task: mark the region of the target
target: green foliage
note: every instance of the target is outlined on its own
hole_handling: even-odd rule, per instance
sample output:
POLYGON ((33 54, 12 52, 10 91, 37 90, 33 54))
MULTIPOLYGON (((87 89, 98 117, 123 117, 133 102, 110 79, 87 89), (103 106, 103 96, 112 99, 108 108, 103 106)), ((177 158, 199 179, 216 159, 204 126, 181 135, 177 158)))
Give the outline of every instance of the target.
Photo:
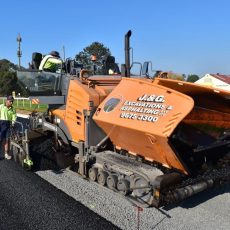
POLYGON ((94 55, 95 55, 97 59, 94 63, 94 64, 99 66, 102 65, 103 58, 106 56, 111 55, 110 49, 106 47, 101 43, 97 42, 93 42, 92 44, 84 48, 83 51, 82 51, 75 55, 76 60, 83 64, 85 66, 89 66, 93 64, 93 63, 91 60, 91 56, 94 55))
POLYGON ((174 73, 172 73, 168 75, 169 80, 170 79, 179 80, 183 81, 184 79, 183 75, 174 73))
POLYGON ((13 91, 15 91, 17 95, 18 92, 20 92, 22 96, 24 91, 24 90, 19 84, 17 79, 16 72, 17 66, 5 59, 1 59, 3 60, 0 60, 0 96, 4 96, 12 94, 13 91))
POLYGON ((13 71, 15 71, 17 68, 17 66, 9 61, 10 60, 5 59, 1 59, 0 62, 0 72, 13 71))
POLYGON ((17 87, 17 83, 16 85, 17 80, 16 73, 14 72, 4 71, 6 72, 0 72, 0 95, 3 95, 1 96, 12 94, 12 90, 13 92, 17 87))
POLYGON ((194 74, 190 74, 192 75, 188 75, 187 82, 194 82, 198 80, 199 80, 199 76, 194 74))

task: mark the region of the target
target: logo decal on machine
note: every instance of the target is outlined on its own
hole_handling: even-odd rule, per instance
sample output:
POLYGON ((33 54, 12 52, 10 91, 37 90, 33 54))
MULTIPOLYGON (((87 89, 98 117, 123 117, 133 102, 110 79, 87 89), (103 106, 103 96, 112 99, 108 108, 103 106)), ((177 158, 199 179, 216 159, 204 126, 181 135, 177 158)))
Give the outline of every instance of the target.
POLYGON ((105 104, 103 110, 106 112, 112 112, 110 111, 114 110, 114 108, 118 105, 121 100, 118 98, 112 98, 108 100, 105 104))
POLYGON ((165 99, 163 95, 149 95, 145 94, 139 97, 138 97, 136 101, 132 101, 126 100, 123 104, 120 110, 122 111, 120 114, 120 118, 127 119, 137 120, 140 121, 155 122, 160 118, 158 117, 164 116, 171 110, 174 108, 170 105, 166 105, 165 103, 165 99))

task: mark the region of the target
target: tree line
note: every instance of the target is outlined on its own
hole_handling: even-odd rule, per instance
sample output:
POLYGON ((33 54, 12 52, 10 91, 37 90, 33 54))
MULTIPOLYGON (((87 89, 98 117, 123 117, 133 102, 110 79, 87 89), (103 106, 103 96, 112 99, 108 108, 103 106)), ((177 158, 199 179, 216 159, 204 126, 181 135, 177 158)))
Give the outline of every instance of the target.
POLYGON ((5 59, 1 59, 0 62, 0 96, 4 96, 11 95, 14 90, 17 93, 25 93, 25 89, 22 87, 18 81, 16 73, 18 66, 10 62, 9 60, 5 59))
MULTIPOLYGON (((18 71, 18 66, 6 59, 1 59, 0 62, 0 96, 5 96, 11 94, 14 90, 17 96, 18 92, 22 95, 26 95, 26 93, 25 89, 21 86, 19 81, 18 80, 16 74, 17 69, 18 71)), ((94 64, 100 66, 103 64, 103 60, 104 60, 106 56, 111 55, 111 53, 110 49, 103 44, 99 42, 93 42, 92 44, 84 48, 82 51, 75 55, 75 60, 82 64, 84 65, 82 66, 88 66, 94 64), (96 56, 96 60, 92 60, 92 56, 96 56)), ((199 75, 193 74, 187 76, 183 74, 181 75, 175 74, 171 72, 168 72, 168 77, 174 79, 186 80, 186 81, 190 82, 194 82, 199 79, 199 75)), ((24 69, 26 68, 22 67, 20 68, 24 69)))

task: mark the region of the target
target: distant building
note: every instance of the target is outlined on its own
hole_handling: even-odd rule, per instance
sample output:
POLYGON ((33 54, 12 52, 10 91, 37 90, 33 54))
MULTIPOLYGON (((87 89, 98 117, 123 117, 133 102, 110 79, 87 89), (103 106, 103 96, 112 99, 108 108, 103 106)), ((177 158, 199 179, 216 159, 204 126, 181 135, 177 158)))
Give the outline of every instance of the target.
POLYGON ((214 74, 206 74, 206 75, 195 82, 197 84, 199 84, 208 86, 218 88, 225 90, 230 91, 230 75, 214 74))

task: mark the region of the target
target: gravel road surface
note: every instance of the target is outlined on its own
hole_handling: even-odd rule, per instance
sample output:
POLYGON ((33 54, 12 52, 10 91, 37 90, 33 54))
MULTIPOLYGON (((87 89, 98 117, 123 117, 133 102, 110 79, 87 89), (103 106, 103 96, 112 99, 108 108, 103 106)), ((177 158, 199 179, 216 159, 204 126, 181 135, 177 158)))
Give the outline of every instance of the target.
POLYGON ((90 210, 83 205, 56 188, 32 172, 26 171, 13 161, 1 160, 0 163, 0 230, 56 230, 95 229, 119 229, 94 212, 90 210))
POLYGON ((160 209, 152 208, 143 209, 143 211, 138 211, 137 207, 135 207, 121 196, 93 182, 89 182, 83 179, 73 172, 68 170, 63 170, 59 173, 49 170, 44 171, 39 171, 35 173, 50 183, 83 205, 78 207, 82 208, 82 212, 84 212, 86 206, 87 207, 116 226, 122 229, 141 229, 145 230, 152 229, 163 229, 167 230, 174 229, 178 230, 183 229, 192 229, 229 230, 230 228, 229 208, 230 206, 230 186, 227 186, 217 189, 206 191, 176 205, 160 209))
POLYGON ((113 192, 108 189, 93 182, 90 182, 81 178, 73 172, 68 170, 64 170, 58 174, 52 171, 51 170, 37 172, 38 175, 86 206, 115 225, 122 229, 141 229, 145 230, 152 229, 178 229, 200 229, 198 230, 207 229, 219 230, 222 229, 230 230, 230 224, 229 212, 230 202, 230 187, 224 187, 220 189, 211 190, 197 195, 175 206, 160 209, 152 208, 146 208, 138 213, 138 209, 118 194, 113 192))

